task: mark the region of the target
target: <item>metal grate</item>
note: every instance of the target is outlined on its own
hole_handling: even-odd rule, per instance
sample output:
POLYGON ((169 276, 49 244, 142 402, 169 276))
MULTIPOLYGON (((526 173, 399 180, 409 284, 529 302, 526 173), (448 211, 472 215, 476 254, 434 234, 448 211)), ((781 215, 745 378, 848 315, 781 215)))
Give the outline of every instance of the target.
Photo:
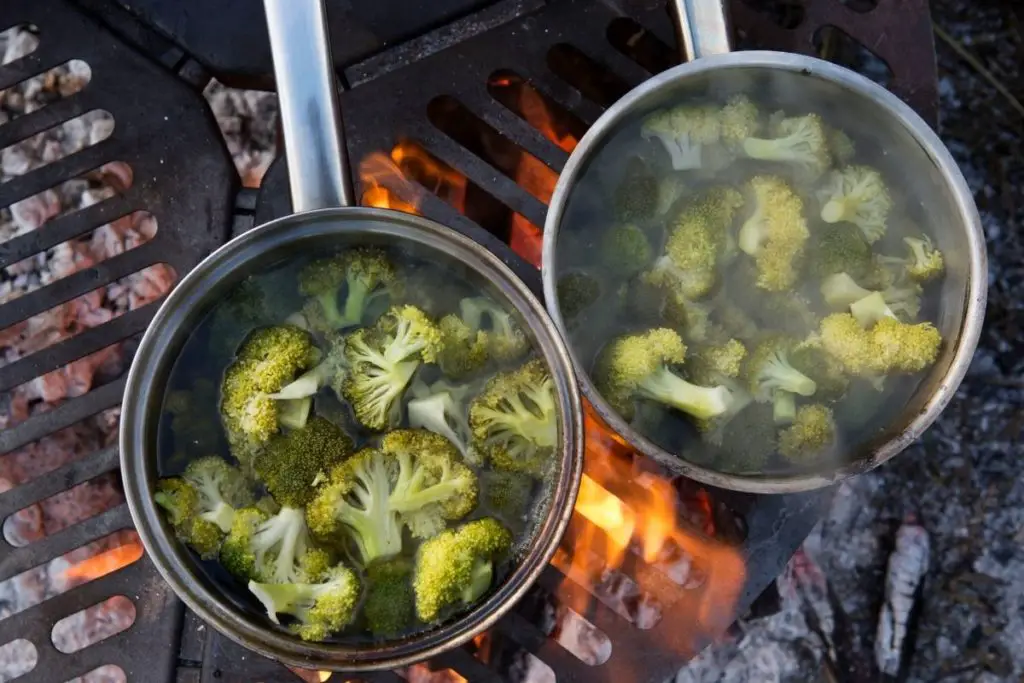
MULTIPOLYGON (((288 211, 284 163, 273 166, 259 194, 238 189, 237 177, 198 89, 206 82, 205 64, 226 83, 262 78, 269 63, 248 63, 237 55, 266 53, 259 31, 242 31, 196 41, 198 24, 243 23, 222 4, 214 18, 198 12, 169 21, 155 10, 184 6, 146 0, 5 0, 0 8, 0 29, 27 22, 40 28, 41 45, 32 55, 0 69, 0 89, 76 57, 89 63, 94 77, 84 91, 0 127, 0 148, 98 107, 113 113, 116 132, 107 141, 0 186, 2 207, 113 160, 131 164, 136 184, 120 195, 0 245, 0 266, 5 266, 137 210, 148 210, 161 226, 152 242, 0 306, 1 329, 156 262, 168 263, 181 276, 226 238, 229 226, 238 231, 288 211), (130 6, 158 29, 140 24, 119 6, 130 6)), ((343 69, 346 128, 351 157, 358 160, 411 139, 489 198, 491 211, 468 218, 426 188, 419 188, 419 210, 488 244, 537 291, 537 273, 505 244, 513 215, 541 227, 546 205, 503 172, 500 161, 439 130, 430 109, 458 103, 515 151, 528 153, 557 173, 568 155, 496 99, 486 85, 499 70, 514 72, 587 127, 625 89, 673 63, 670 22, 660 1, 628 0, 617 9, 592 1, 506 0, 343 69)), ((35 644, 39 662, 20 681, 61 682, 104 664, 119 664, 131 681, 197 683, 294 681, 288 672, 233 645, 188 615, 179 633, 181 607, 145 559, 0 621, 0 645, 21 637, 35 644), (57 620, 115 595, 129 596, 138 611, 133 627, 70 656, 58 652, 48 634, 57 620)), ((512 616, 496 628, 487 664, 469 646, 430 664, 437 669, 452 668, 471 681, 499 681, 530 652, 549 666, 559 681, 628 680, 662 681, 675 672, 692 647, 693 606, 703 589, 680 587, 634 556, 621 569, 663 606, 660 621, 649 629, 637 628, 552 567, 512 616), (612 655, 602 666, 585 665, 539 628, 554 605, 589 603, 585 618, 611 639, 612 655)), ((733 0, 733 12, 742 45, 809 52, 824 47, 855 66, 865 63, 863 48, 821 28, 831 26, 871 47, 889 66, 888 86, 934 121, 937 82, 926 1, 814 0, 795 2, 733 0)), ((739 603, 743 609, 775 577, 813 524, 824 495, 757 497, 710 491, 719 534, 740 543, 751 574, 739 603)), ((0 369, 0 393, 104 347, 140 334, 155 309, 153 303, 0 369)), ((131 524, 124 505, 19 549, 0 541, 0 581, 131 524)), ((118 379, 0 433, 0 455, 120 403, 124 380, 118 379)), ((0 495, 0 518, 117 467, 116 451, 108 448, 0 495)), ((482 2, 454 0, 431 21, 443 22, 482 2)), ((358 59, 419 26, 365 45, 358 59)), ((399 681, 395 673, 362 676, 365 681, 399 681)), ((574 533, 602 533, 577 518, 574 533)), ((335 25, 352 17, 331 14, 335 25)))

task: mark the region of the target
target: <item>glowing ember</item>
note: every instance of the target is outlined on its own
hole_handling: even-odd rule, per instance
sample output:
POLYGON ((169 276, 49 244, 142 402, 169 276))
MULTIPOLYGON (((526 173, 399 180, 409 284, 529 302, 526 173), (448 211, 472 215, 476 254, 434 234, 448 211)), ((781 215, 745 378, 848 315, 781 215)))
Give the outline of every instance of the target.
POLYGON ((98 578, 114 572, 125 566, 138 560, 143 555, 143 546, 138 543, 132 543, 108 550, 68 567, 64 572, 65 580, 81 579, 88 580, 98 578))
POLYGON ((392 209, 418 215, 417 205, 401 198, 397 193, 397 189, 403 189, 411 196, 419 196, 412 183, 407 180, 398 166, 390 157, 381 153, 374 153, 362 160, 358 169, 362 183, 366 189, 362 195, 360 203, 365 206, 392 209))

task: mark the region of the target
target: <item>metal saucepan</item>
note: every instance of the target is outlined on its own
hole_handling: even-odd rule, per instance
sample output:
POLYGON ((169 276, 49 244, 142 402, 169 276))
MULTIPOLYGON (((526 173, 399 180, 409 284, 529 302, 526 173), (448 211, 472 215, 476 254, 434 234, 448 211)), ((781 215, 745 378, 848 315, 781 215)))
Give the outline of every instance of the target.
POLYGON ((265 6, 271 39, 295 214, 255 228, 218 249, 183 279, 159 310, 142 341, 129 374, 121 419, 120 450, 125 490, 131 513, 150 559, 179 597, 206 622, 238 643, 261 654, 295 666, 336 671, 360 671, 396 668, 434 656, 464 643, 494 624, 526 591, 550 560, 569 520, 582 473, 582 422, 580 400, 568 353, 540 303, 520 280, 493 254, 469 238, 430 220, 393 211, 354 207, 339 119, 339 108, 322 0, 266 0, 265 6), (328 251, 347 244, 386 244, 414 250, 419 255, 461 270, 490 288, 490 293, 516 312, 551 370, 557 393, 560 436, 550 500, 530 546, 505 582, 468 614, 426 633, 395 642, 361 647, 301 642, 257 614, 245 612, 199 569, 195 561, 166 525, 152 498, 158 477, 157 430, 165 386, 178 353, 199 320, 242 278, 290 253, 328 251))
POLYGON ((662 106, 739 93, 770 93, 795 110, 812 104, 829 121, 832 116, 858 130, 870 129, 874 144, 888 161, 899 160, 896 190, 905 189, 908 196, 928 199, 923 209, 929 231, 946 257, 946 271, 936 323, 945 341, 938 360, 908 399, 894 407, 888 425, 866 444, 843 456, 842 463, 803 473, 735 475, 690 462, 658 446, 627 423, 598 392, 588 375, 594 350, 585 348, 593 334, 582 335, 569 346, 584 394, 602 418, 631 445, 675 472, 718 487, 760 493, 784 493, 818 488, 871 469, 893 457, 918 438, 946 406, 968 369, 982 327, 987 287, 987 256, 979 216, 964 178, 938 137, 917 114, 890 92, 854 72, 819 59, 794 54, 766 51, 730 52, 729 27, 722 0, 673 0, 680 42, 688 61, 648 80, 619 100, 592 126, 571 155, 558 180, 546 218, 543 247, 544 292, 549 312, 567 340, 574 338, 560 312, 556 281, 583 249, 569 231, 586 228, 570 220, 574 201, 584 202, 582 177, 615 166, 608 160, 617 158, 616 135, 646 114, 662 106), (604 149, 615 151, 602 157, 604 149))

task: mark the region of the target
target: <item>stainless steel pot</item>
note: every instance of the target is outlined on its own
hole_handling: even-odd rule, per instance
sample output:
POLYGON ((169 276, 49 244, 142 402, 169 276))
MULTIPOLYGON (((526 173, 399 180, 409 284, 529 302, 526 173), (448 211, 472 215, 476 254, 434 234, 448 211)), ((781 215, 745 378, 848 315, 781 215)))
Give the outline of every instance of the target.
POLYGON ((622 129, 654 109, 686 99, 763 91, 785 99, 784 104, 799 107, 812 100, 816 109, 827 108, 828 117, 871 129, 874 140, 888 158, 900 160, 899 183, 910 197, 928 198, 926 227, 946 256, 947 266, 937 324, 946 342, 938 360, 905 405, 901 403, 885 430, 844 457, 842 466, 793 475, 734 475, 698 465, 663 449, 631 427, 596 390, 589 376, 589 361, 570 341, 570 351, 585 395, 600 416, 633 447, 675 472, 718 487, 761 493, 784 493, 818 488, 871 469, 892 458, 920 436, 942 411, 963 379, 974 352, 983 322, 987 285, 987 256, 979 216, 966 182, 948 151, 924 121, 893 94, 854 72, 819 59, 793 54, 764 51, 730 53, 729 27, 722 0, 673 0, 680 42, 688 61, 647 81, 618 101, 592 126, 571 155, 558 180, 546 219, 542 254, 544 289, 548 311, 567 340, 572 338, 560 311, 555 287, 564 263, 570 260, 561 247, 569 229, 566 225, 574 200, 581 201, 581 179, 593 168, 607 168, 615 155, 601 156, 622 129))
POLYGON ((175 593, 202 619, 233 640, 261 654, 299 667, 348 672, 398 668, 459 646, 495 624, 525 592, 551 559, 571 515, 582 472, 582 420, 579 394, 568 353, 540 303, 495 255, 461 234, 424 218, 387 210, 347 207, 353 203, 322 0, 265 0, 279 94, 294 214, 258 227, 219 248, 183 279, 159 310, 141 342, 128 378, 121 419, 120 448, 123 480, 130 511, 148 555, 175 593), (292 253, 326 252, 351 243, 396 245, 464 272, 491 289, 491 294, 519 313, 522 323, 551 370, 556 389, 560 426, 557 467, 550 502, 528 549, 505 582, 468 614, 427 633, 395 642, 363 647, 303 642, 243 609, 199 570, 191 554, 175 538, 152 500, 158 473, 156 439, 165 386, 181 347, 200 319, 243 277, 292 253))

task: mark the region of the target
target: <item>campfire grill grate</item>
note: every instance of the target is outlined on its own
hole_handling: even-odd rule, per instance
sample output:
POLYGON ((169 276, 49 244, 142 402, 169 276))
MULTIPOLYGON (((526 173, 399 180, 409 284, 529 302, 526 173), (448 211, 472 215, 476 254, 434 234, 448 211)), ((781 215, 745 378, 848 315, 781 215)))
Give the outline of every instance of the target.
MULTIPOLYGON (((0 29, 26 22, 38 26, 42 41, 36 53, 0 69, 0 89, 76 57, 88 62, 94 75, 85 91, 0 127, 0 148, 100 106, 115 115, 117 129, 107 141, 0 186, 0 206, 5 206, 112 160, 131 164, 136 184, 113 199, 56 220, 38 230, 0 244, 0 266, 5 266, 133 211, 146 209, 161 226, 153 242, 0 306, 0 329, 155 262, 168 263, 181 276, 229 235, 288 212, 285 163, 273 164, 258 194, 241 189, 200 90, 208 78, 205 67, 224 65, 225 47, 215 56, 203 52, 209 41, 177 40, 195 51, 190 55, 122 10, 127 4, 158 26, 175 26, 184 37, 188 28, 159 14, 164 2, 125 0, 5 0, 0 11, 0 29)), ((500 102, 487 85, 494 74, 511 70, 587 127, 616 96, 673 62, 671 27, 662 3, 633 0, 612 7, 596 2, 506 0, 341 69, 349 156, 359 161, 409 140, 446 165, 505 212, 471 219, 426 188, 407 183, 387 187, 427 215, 489 245, 539 294, 539 274, 505 244, 513 217, 542 227, 546 204, 503 171, 501 151, 531 155, 557 173, 568 154, 500 102), (484 135, 498 150, 444 134, 430 113, 454 101, 492 130, 484 135), (580 65, 588 61, 601 66, 595 73, 580 65)), ((20 681, 62 681, 104 664, 119 664, 131 681, 197 683, 294 680, 290 674, 213 633, 183 610, 145 558, 0 621, 0 645, 22 637, 35 644, 39 663, 20 681), (133 600, 138 615, 130 628, 71 656, 58 652, 48 631, 57 620, 116 594, 133 600)), ((620 569, 662 605, 661 620, 650 629, 639 629, 550 566, 532 593, 490 637, 531 653, 551 667, 558 681, 616 680, 664 681, 676 671, 694 647, 693 612, 704 588, 681 588, 635 556, 620 569), (552 604, 588 604, 584 617, 612 641, 611 657, 601 666, 588 666, 544 633, 540 606, 552 604)), ((891 72, 887 85, 934 122, 936 97, 935 63, 926 1, 759 3, 778 8, 769 19, 745 0, 733 1, 733 14, 742 46, 813 52, 827 39, 835 44, 834 57, 860 65, 863 55, 821 27, 832 26, 872 47, 891 72)), ((812 526, 826 494, 768 497, 711 492, 713 518, 740 519, 736 527, 718 523, 719 536, 739 543, 749 571, 739 607, 745 609, 780 570, 812 526)), ((0 393, 115 342, 138 337, 156 308, 154 303, 0 369, 0 393)), ((132 527, 124 504, 25 547, 2 546, 0 581, 114 531, 132 527)), ((123 377, 0 433, 0 455, 120 403, 123 377)), ((0 518, 117 467, 116 451, 109 448, 0 495, 0 518)), ((486 663, 467 646, 431 663, 431 669, 453 669, 471 681, 502 681, 510 660, 493 657, 486 663)), ((224 82, 267 81, 262 62, 219 75, 224 82)), ((602 531, 577 515, 571 533, 601 536, 602 531)), ((365 681, 400 681, 396 673, 362 675, 365 681)), ((258 31, 238 39, 260 40, 258 31)))

